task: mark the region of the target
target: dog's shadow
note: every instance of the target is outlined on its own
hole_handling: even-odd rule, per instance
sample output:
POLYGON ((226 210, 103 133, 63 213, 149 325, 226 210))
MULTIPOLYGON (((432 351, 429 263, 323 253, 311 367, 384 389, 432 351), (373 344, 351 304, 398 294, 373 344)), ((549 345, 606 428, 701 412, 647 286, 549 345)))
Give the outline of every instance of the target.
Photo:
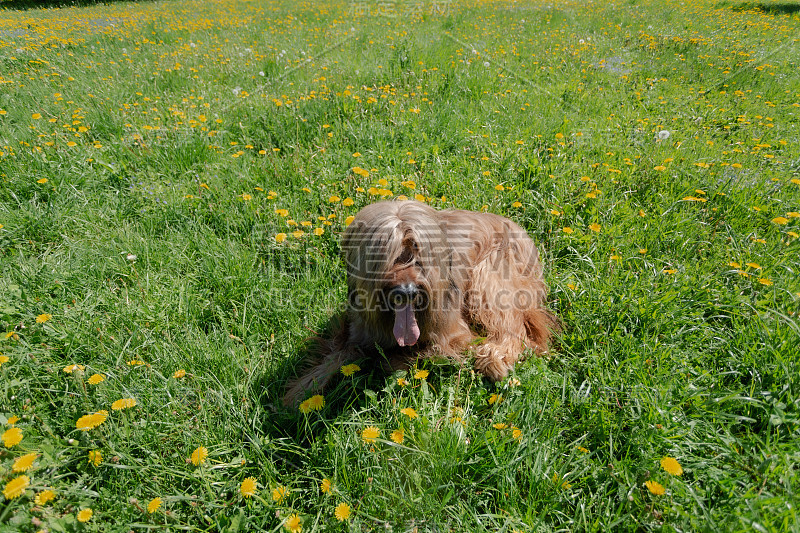
MULTIPOLYGON (((263 431, 272 438, 291 438, 299 444, 317 438, 326 431, 328 426, 345 412, 364 409, 368 404, 369 398, 386 388, 391 373, 382 357, 366 357, 354 362, 360 368, 349 376, 338 373, 320 394, 324 397, 324 405, 319 409, 302 410, 299 405, 284 405, 283 400, 288 384, 301 375, 303 371, 319 359, 319 339, 330 338, 341 326, 342 316, 336 313, 323 323, 318 337, 310 336, 293 356, 284 358, 266 371, 253 383, 253 387, 260 391, 261 410, 267 415, 263 423, 263 431)), ((310 391, 306 397, 316 394, 310 391)))
MULTIPOLYGON (((386 354, 377 349, 367 356, 354 362, 359 369, 347 377, 341 371, 332 379, 324 390, 319 392, 325 401, 320 409, 301 409, 301 405, 284 405, 283 398, 288 384, 300 375, 308 366, 318 359, 318 338, 311 337, 305 341, 294 357, 287 358, 265 373, 252 385, 261 389, 260 404, 266 416, 262 427, 265 434, 276 439, 290 439, 298 445, 306 445, 324 435, 335 421, 348 412, 358 412, 367 409, 397 385, 401 376, 411 382, 415 367, 422 369, 436 369, 428 384, 438 389, 438 384, 466 368, 456 363, 435 359, 409 357, 404 358, 394 354, 386 354)), ((321 329, 320 338, 328 338, 341 327, 342 315, 335 315, 326 320, 321 329)), ((306 397, 310 397, 315 392, 309 392, 306 397)))

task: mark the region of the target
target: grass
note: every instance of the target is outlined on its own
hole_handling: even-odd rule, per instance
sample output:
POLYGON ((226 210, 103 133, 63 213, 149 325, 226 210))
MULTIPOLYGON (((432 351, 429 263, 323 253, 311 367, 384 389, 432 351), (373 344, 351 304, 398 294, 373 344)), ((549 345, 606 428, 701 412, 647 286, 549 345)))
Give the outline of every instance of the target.
POLYGON ((0 487, 0 531, 121 531, 155 529, 211 531, 343 530, 442 531, 798 531, 800 404, 798 354, 800 181, 798 13, 780 2, 471 2, 447 4, 446 13, 411 14, 412 4, 393 4, 399 14, 356 16, 350 3, 167 0, 43 10, 0 10, 0 342, 0 487), (349 217, 370 202, 406 195, 434 205, 497 212, 520 223, 543 249, 551 306, 566 326, 552 355, 520 363, 510 380, 494 385, 467 369, 436 361, 389 377, 364 368, 325 392, 322 408, 305 413, 280 407, 283 387, 309 349, 308 339, 341 310, 346 297, 338 237, 349 217), (91 429, 78 429, 80 418, 104 410, 91 429), (119 399, 135 399, 133 407, 112 409, 119 399), (209 456, 193 465, 200 446, 209 456))

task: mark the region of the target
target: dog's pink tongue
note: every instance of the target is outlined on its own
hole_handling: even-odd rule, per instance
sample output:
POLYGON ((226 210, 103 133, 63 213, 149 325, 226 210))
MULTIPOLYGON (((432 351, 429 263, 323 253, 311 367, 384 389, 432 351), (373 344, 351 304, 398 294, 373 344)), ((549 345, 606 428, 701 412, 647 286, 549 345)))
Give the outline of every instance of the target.
POLYGON ((399 346, 407 346, 414 345, 417 341, 420 335, 420 331, 414 315, 413 307, 411 303, 395 309, 395 322, 393 332, 399 346))

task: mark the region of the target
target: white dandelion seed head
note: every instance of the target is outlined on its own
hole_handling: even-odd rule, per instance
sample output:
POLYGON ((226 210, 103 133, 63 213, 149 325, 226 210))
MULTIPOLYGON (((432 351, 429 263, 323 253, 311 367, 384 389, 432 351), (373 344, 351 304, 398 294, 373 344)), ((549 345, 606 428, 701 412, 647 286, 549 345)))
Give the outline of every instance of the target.
POLYGON ((670 137, 670 132, 667 130, 662 130, 657 133, 657 139, 660 140, 665 140, 670 137))
POLYGON ((490 65, 491 64, 487 61, 483 63, 484 67, 488 68, 490 65))
POLYGON ((259 71, 259 76, 263 77, 265 76, 265 72, 263 71, 259 71))
POLYGON ((136 255, 132 253, 128 253, 125 258, 129 261, 136 261, 137 257, 136 255))

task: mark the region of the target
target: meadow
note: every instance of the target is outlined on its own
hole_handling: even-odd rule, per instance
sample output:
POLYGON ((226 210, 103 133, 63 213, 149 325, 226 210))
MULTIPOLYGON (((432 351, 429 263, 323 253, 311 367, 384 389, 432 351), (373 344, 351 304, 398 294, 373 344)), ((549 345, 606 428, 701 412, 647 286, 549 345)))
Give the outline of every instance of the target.
POLYGON ((144 531, 800 531, 800 240, 800 10, 789 2, 724 0, 410 1, 162 0, 26 10, 0 1, 0 491, 0 531, 144 531), (466 368, 436 360, 387 376, 365 362, 345 369, 335 385, 292 410, 280 404, 285 382, 298 372, 312 338, 341 311, 347 294, 338 237, 360 207, 376 201, 406 197, 442 208, 480 209, 509 217, 524 227, 542 250, 551 307, 565 326, 548 356, 527 358, 508 379, 495 385, 466 368))

